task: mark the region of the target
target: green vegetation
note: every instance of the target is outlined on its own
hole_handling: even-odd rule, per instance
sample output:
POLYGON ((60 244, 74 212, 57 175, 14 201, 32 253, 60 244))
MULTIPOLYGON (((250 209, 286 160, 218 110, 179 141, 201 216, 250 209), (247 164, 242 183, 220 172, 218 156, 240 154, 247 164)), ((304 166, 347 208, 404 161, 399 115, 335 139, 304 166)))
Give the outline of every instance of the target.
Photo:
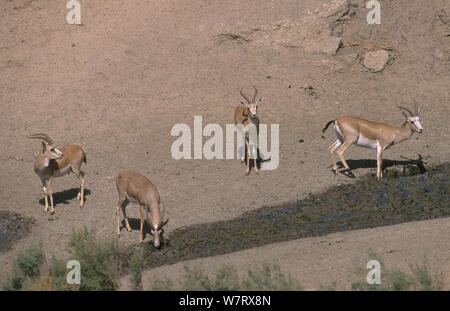
MULTIPOLYGON (((61 260, 54 257, 48 260, 40 245, 32 245, 18 254, 13 263, 12 273, 4 285, 3 290, 77 290, 88 291, 107 290, 118 290, 121 272, 127 272, 130 276, 132 290, 142 290, 142 274, 144 262, 144 248, 140 247, 134 250, 126 262, 121 262, 122 256, 116 239, 98 240, 92 232, 84 229, 73 232, 67 245, 67 251, 72 255, 67 260, 61 260), (77 285, 67 284, 66 278, 69 271, 66 266, 69 259, 79 261, 81 269, 81 283, 77 285)), ((153 290, 212 291, 239 291, 243 290, 258 291, 295 291, 302 290, 299 281, 282 272, 278 265, 266 263, 260 267, 248 269, 244 275, 239 275, 234 266, 230 265, 223 265, 213 273, 208 273, 198 266, 191 267, 185 266, 184 273, 178 280, 151 278, 148 289, 153 290)), ((359 268, 354 271, 359 281, 351 283, 351 290, 370 290, 419 290, 424 291, 444 289, 443 273, 431 273, 425 259, 422 265, 410 265, 410 271, 406 272, 396 269, 387 269, 378 255, 370 251, 367 258, 379 260, 381 267, 381 285, 368 285, 366 279, 368 271, 362 263, 356 264, 359 268)), ((336 290, 336 281, 327 286, 321 286, 319 290, 336 290)))
POLYGON ((26 289, 33 280, 39 277, 41 267, 44 261, 44 254, 40 245, 32 245, 18 254, 13 264, 12 275, 7 281, 5 287, 4 285, 4 290, 21 290, 26 289))
POLYGON ((100 290, 114 290, 118 288, 120 265, 120 254, 117 241, 112 239, 101 241, 97 241, 94 234, 86 229, 73 232, 68 244, 68 252, 72 255, 70 259, 78 260, 80 262, 82 279, 80 286, 80 290, 89 290, 93 291, 100 290))
POLYGON ((18 254, 13 264, 12 276, 7 280, 4 290, 83 290, 87 291, 106 290, 115 290, 119 287, 120 267, 120 254, 117 241, 112 240, 97 240, 94 234, 86 229, 73 232, 67 246, 67 250, 71 255, 70 259, 64 260, 59 260, 53 257, 51 260, 46 260, 44 253, 40 245, 32 245, 24 251, 18 254), (75 260, 79 261, 81 269, 81 280, 80 285, 69 285, 66 281, 66 276, 69 271, 66 267, 66 263, 70 260, 75 260))
MULTIPOLYGON (((240 279, 236 269, 231 265, 223 265, 216 271, 214 277, 211 278, 204 270, 197 266, 193 267, 184 266, 184 273, 179 280, 152 278, 150 280, 150 290, 171 290, 194 291, 240 291, 245 290, 256 291, 260 290, 265 291, 297 291, 302 289, 298 280, 292 278, 290 274, 286 275, 281 271, 279 266, 275 264, 265 264, 261 267, 253 270, 249 269, 245 277, 240 279)), ((380 257, 372 252, 369 252, 369 258, 379 260, 381 267, 381 284, 377 285, 373 285, 367 284, 366 278, 369 270, 362 268, 364 265, 358 264, 359 268, 354 270, 356 277, 361 280, 351 284, 351 290, 368 291, 410 291, 415 290, 424 291, 443 290, 444 284, 442 273, 430 273, 426 260, 422 265, 410 265, 410 272, 406 273, 398 269, 389 269, 385 267, 380 257)), ((337 282, 335 281, 329 285, 320 287, 319 290, 323 290, 328 291, 337 290, 337 282)))
POLYGON ((443 277, 442 273, 430 273, 426 261, 421 265, 410 265, 410 274, 397 269, 390 269, 382 268, 382 277, 381 284, 378 285, 374 284, 368 284, 365 280, 352 283, 352 290, 371 291, 411 291, 415 290, 422 291, 428 291, 443 290, 443 277))
POLYGON ((185 270, 181 280, 173 281, 167 278, 161 279, 151 279, 151 290, 173 290, 196 291, 232 291, 247 290, 254 291, 258 290, 267 291, 278 291, 282 290, 289 291, 293 291, 302 290, 298 281, 292 279, 290 275, 286 276, 280 269, 278 265, 265 264, 261 267, 253 270, 249 269, 246 276, 241 281, 236 270, 232 265, 223 265, 217 270, 213 278, 210 278, 206 272, 199 267, 195 267, 191 268, 187 266, 184 267, 185 270), (179 286, 174 286, 175 283, 179 286))
POLYGON ((141 290, 142 288, 142 273, 144 262, 144 254, 142 249, 137 249, 139 250, 135 251, 131 257, 129 262, 129 266, 131 274, 131 278, 133 290, 141 290))

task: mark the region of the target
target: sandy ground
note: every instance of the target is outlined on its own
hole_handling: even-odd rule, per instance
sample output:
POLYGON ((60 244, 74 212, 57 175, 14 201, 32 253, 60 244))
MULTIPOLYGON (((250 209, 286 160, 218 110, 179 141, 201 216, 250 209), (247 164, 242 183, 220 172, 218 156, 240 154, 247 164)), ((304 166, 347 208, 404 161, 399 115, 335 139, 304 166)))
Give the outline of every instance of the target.
MULTIPOLYGON (((447 117, 450 113, 449 44, 449 4, 447 0, 421 1, 382 1, 382 25, 367 25, 365 1, 315 0, 272 0, 226 1, 178 0, 94 1, 82 1, 82 26, 69 25, 65 22, 66 4, 48 0, 9 0, 0 2, 0 132, 0 178, 0 208, 36 218, 32 234, 0 257, 0 281, 8 275, 15 253, 33 241, 41 241, 48 253, 65 256, 64 248, 72 229, 87 227, 95 229, 103 237, 114 236, 117 195, 113 179, 122 170, 133 169, 149 177, 158 188, 169 214, 169 232, 178 227, 232 218, 262 206, 295 200, 333 185, 353 181, 343 175, 332 176, 327 149, 335 137, 330 130, 323 140, 320 131, 326 122, 342 114, 349 114, 392 124, 401 124, 402 118, 396 106, 413 96, 423 105, 422 122, 425 132, 385 152, 385 159, 401 160, 401 156, 413 158, 420 152, 432 164, 448 161, 450 153, 447 117), (280 164, 278 169, 244 176, 244 167, 236 160, 174 160, 171 156, 171 128, 179 122, 193 126, 194 115, 203 116, 203 123, 231 124, 240 88, 252 85, 256 85, 265 96, 260 112, 261 123, 280 123, 280 164), (25 136, 36 131, 49 133, 58 145, 77 143, 86 150, 88 162, 85 167, 87 186, 85 209, 80 209, 75 198, 78 184, 74 175, 55 180, 56 215, 52 217, 43 213, 41 183, 31 168, 40 143, 25 136), (361 64, 364 53, 382 48, 389 50, 394 57, 394 62, 381 73, 369 73, 361 64), (335 56, 329 49, 337 37, 343 41, 335 56)), ((344 245, 356 256, 365 256, 367 249, 351 243, 353 234, 363 241, 378 233, 380 249, 392 237, 397 237, 390 248, 403 250, 391 255, 417 262, 426 254, 435 267, 449 267, 449 221, 444 219, 433 221, 345 233, 344 245), (408 235, 416 236, 414 248, 408 247, 408 235), (437 240, 421 234, 425 229, 437 240)), ((301 270, 294 258, 301 256, 303 267, 318 263, 317 258, 331 253, 313 246, 329 236, 284 243, 225 256, 228 263, 252 264, 247 252, 260 259, 277 257, 281 249, 290 256, 279 257, 281 266, 297 276, 301 270)), ((305 286, 312 289, 318 282, 327 284, 328 271, 318 268, 309 272, 305 286)), ((353 147, 346 153, 347 160, 374 159, 375 151, 353 147)), ((124 245, 137 244, 139 232, 123 233, 120 242, 124 245)), ((375 170, 372 165, 357 165, 353 162, 356 177, 375 170)), ((342 253, 343 268, 355 258, 342 253)), ((179 266, 167 266, 158 269, 173 274, 179 266)), ((138 218, 138 210, 130 206, 128 215, 138 218)), ((210 259, 201 259, 207 268, 213 266, 210 259)))

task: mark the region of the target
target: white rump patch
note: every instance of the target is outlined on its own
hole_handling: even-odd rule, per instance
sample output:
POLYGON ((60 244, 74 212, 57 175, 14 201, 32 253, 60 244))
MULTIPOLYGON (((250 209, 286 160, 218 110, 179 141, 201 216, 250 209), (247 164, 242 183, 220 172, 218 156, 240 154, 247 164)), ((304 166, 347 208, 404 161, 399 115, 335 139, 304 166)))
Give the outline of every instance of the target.
POLYGON ((336 120, 333 125, 337 136, 339 141, 342 143, 344 142, 344 138, 342 133, 338 125, 337 124, 336 120))

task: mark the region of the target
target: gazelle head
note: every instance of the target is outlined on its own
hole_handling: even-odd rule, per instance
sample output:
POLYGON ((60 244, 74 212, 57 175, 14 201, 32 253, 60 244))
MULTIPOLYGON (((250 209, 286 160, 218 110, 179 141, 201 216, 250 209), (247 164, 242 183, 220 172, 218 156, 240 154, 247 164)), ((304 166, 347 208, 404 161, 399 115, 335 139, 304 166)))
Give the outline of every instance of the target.
POLYGON ((33 134, 28 136, 28 138, 35 139, 40 139, 42 143, 42 148, 41 153, 42 155, 50 160, 55 159, 59 159, 63 157, 63 153, 57 148, 53 146, 53 140, 46 134, 41 133, 39 134, 33 134))
POLYGON ((262 101, 264 96, 262 94, 256 102, 256 99, 258 92, 257 88, 254 86, 252 86, 254 90, 253 96, 251 101, 243 92, 243 88, 241 88, 240 95, 245 99, 247 103, 245 103, 240 99, 238 99, 240 105, 246 108, 248 116, 252 118, 257 118, 258 106, 262 101))
POLYGON ((414 99, 412 99, 414 106, 414 110, 412 113, 410 110, 403 107, 399 106, 398 107, 403 110, 402 113, 409 125, 410 125, 411 129, 419 133, 423 133, 423 128, 420 122, 419 113, 420 115, 421 110, 421 106, 418 106, 414 99), (404 112, 406 111, 407 113, 404 112))
POLYGON ((160 204, 160 210, 159 215, 152 215, 151 211, 148 215, 149 215, 149 223, 151 227, 151 233, 153 237, 153 244, 156 248, 160 247, 162 234, 164 233, 163 227, 168 223, 168 219, 164 220, 165 209, 164 209, 162 204, 160 204))

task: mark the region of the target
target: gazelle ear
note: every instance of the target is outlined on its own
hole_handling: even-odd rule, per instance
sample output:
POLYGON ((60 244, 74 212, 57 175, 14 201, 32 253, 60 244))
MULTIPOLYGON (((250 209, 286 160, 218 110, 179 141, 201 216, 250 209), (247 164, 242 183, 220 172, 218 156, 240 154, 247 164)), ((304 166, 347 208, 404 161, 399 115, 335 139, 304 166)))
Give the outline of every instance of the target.
POLYGON ((408 118, 407 114, 403 111, 402 110, 402 114, 405 119, 408 120, 408 118))
POLYGON ((241 106, 246 107, 247 107, 245 103, 240 99, 238 97, 238 101, 241 106))
POLYGON ((257 103, 257 105, 261 104, 264 98, 264 95, 261 95, 258 100, 257 103))
POLYGON ((45 152, 46 148, 46 143, 43 141, 41 141, 42 145, 42 151, 45 152))

